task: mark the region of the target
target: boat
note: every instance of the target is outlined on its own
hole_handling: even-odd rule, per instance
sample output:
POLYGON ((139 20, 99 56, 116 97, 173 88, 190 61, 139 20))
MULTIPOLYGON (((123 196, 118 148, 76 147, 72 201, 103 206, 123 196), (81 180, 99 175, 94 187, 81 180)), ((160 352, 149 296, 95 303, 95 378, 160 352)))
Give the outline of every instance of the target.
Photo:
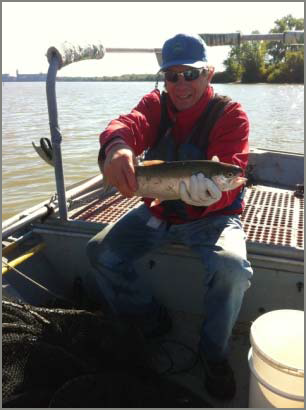
MULTIPOLYGON (((200 260, 184 246, 174 242, 166 247, 148 254, 136 263, 136 269, 140 271, 144 280, 152 287, 157 299, 166 305, 175 324, 165 342, 171 356, 171 363, 179 370, 166 373, 164 377, 184 387, 207 403, 207 407, 219 407, 248 408, 250 375, 248 356, 250 348, 250 327, 259 317, 268 312, 285 309, 304 311, 304 158, 303 154, 257 148, 251 150, 247 173, 248 181, 245 197, 245 209, 241 218, 247 237, 247 252, 254 271, 251 288, 247 291, 239 317, 232 336, 230 361, 234 370, 238 389, 235 398, 226 402, 213 399, 204 389, 201 363, 196 358, 197 343, 202 319, 202 281, 200 271, 200 260)), ((86 253, 86 242, 102 229, 106 235, 114 223, 128 212, 142 203, 139 197, 125 198, 115 190, 106 192, 103 185, 103 176, 99 174, 65 188, 61 154, 61 137, 57 120, 57 110, 55 88, 57 70, 63 66, 83 59, 104 57, 105 48, 100 44, 83 47, 66 43, 61 51, 54 47, 49 48, 47 55, 50 64, 47 79, 47 95, 50 125, 51 141, 42 138, 39 146, 33 145, 38 154, 55 169, 57 192, 50 198, 4 221, 2 228, 2 291, 4 298, 32 307, 57 307, 56 302, 63 301, 82 307, 82 283, 87 272, 91 269, 86 253)), ((235 33, 231 35, 203 35, 209 45, 228 44, 244 40, 235 33)), ((106 49, 107 52, 155 52, 160 59, 160 49, 106 49)), ((283 40, 287 36, 282 33, 279 39, 283 40)), ((297 37, 291 33, 287 38, 297 37)))

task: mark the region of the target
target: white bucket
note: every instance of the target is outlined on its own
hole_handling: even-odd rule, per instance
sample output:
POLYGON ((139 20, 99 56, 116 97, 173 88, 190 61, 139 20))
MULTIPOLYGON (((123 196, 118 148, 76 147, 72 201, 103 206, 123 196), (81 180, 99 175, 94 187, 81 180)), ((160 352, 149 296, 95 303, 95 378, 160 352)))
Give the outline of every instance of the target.
POLYGON ((296 310, 277 310, 265 314, 261 316, 252 324, 250 334, 251 346, 248 359, 251 372, 249 394, 249 408, 304 408, 304 312, 296 310))

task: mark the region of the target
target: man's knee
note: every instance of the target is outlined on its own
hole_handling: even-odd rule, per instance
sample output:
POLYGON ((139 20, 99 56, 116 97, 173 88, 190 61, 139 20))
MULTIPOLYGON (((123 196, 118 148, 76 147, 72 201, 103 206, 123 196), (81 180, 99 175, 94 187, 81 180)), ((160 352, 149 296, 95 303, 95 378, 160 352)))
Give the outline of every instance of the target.
POLYGON ((241 290, 247 290, 250 286, 251 282, 250 282, 253 272, 250 264, 248 260, 235 253, 223 251, 219 254, 220 260, 216 267, 217 271, 217 276, 222 280, 223 286, 230 288, 241 288, 241 290))
POLYGON ((99 251, 99 247, 97 242, 94 237, 87 243, 86 248, 86 253, 89 260, 92 266, 96 266, 98 262, 99 251))
POLYGON ((89 240, 86 246, 86 252, 90 262, 92 266, 96 266, 97 265, 101 255, 106 247, 110 245, 107 244, 111 241, 111 236, 110 234, 113 228, 114 228, 114 224, 110 224, 104 228, 97 234, 89 240))

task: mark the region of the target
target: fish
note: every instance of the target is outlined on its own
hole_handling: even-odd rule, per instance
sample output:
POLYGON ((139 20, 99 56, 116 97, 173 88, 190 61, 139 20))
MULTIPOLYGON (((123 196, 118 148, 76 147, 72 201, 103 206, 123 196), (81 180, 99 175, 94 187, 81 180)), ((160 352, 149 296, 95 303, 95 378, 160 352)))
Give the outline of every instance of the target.
POLYGON ((189 189, 190 177, 197 174, 202 173, 216 184, 222 192, 232 190, 246 183, 247 178, 243 177, 243 170, 240 166, 220 162, 216 156, 211 160, 196 160, 174 161, 169 162, 160 160, 144 161, 135 166, 135 174, 138 186, 135 196, 150 198, 154 199, 150 206, 154 206, 166 200, 175 200, 180 199, 179 186, 181 181, 185 182, 187 189, 189 189))
MULTIPOLYGON (((242 168, 236 165, 224 163, 219 161, 218 157, 214 156, 211 160, 197 160, 169 161, 155 160, 138 162, 134 167, 138 187, 134 195, 139 197, 152 198, 151 207, 157 205, 166 200, 176 200, 180 199, 179 188, 181 180, 185 182, 187 189, 189 189, 190 177, 197 174, 202 173, 216 184, 222 192, 232 190, 246 183, 248 179, 242 176, 244 172, 242 168)), ((107 183, 107 179, 103 178, 104 193, 107 193, 112 187, 107 183)))

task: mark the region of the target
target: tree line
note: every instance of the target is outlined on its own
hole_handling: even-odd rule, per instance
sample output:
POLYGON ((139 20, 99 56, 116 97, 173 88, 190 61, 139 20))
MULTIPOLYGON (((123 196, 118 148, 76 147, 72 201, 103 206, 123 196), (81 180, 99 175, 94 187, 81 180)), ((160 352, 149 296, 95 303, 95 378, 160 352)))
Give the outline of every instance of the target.
MULTIPOLYGON (((255 83, 259 82, 278 83, 304 83, 304 49, 303 45, 304 41, 302 40, 300 45, 287 45, 281 42, 275 41, 250 41, 238 46, 231 46, 228 58, 224 61, 225 71, 221 73, 216 73, 214 80, 216 82, 232 82, 255 83)), ((292 15, 288 15, 275 21, 275 27, 270 30, 270 33, 282 33, 286 31, 304 30, 304 18, 295 19, 292 15)), ((251 34, 259 34, 259 32, 254 32, 251 34)))

